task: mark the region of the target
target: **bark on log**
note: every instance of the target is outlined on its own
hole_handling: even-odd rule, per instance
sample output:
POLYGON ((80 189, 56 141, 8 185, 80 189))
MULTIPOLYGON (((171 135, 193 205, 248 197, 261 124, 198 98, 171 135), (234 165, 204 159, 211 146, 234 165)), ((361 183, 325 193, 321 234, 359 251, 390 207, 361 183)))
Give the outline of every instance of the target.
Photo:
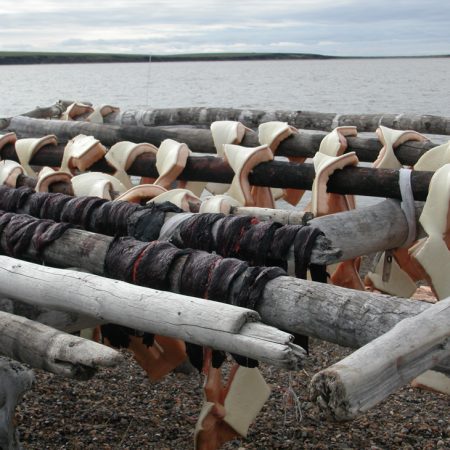
POLYGON ((234 353, 287 369, 296 369, 304 355, 304 350, 291 343, 293 337, 287 333, 276 330, 269 326, 258 322, 259 316, 255 311, 191 297, 146 288, 89 274, 40 266, 0 255, 0 294, 46 308, 84 314, 109 322, 156 334, 169 336, 197 344, 234 353))
POLYGON ((0 354, 11 358, 36 368, 51 372, 65 377, 83 380, 91 378, 100 367, 114 367, 122 361, 121 353, 108 347, 76 336, 70 335, 29 319, 0 311, 0 354))
POLYGON ((414 378, 450 356, 450 297, 430 307, 417 316, 403 320, 388 332, 361 348, 343 360, 316 374, 310 383, 310 397, 318 403, 320 408, 338 420, 349 420, 368 410, 414 378))
MULTIPOLYGON (((257 310, 265 323, 269 324, 294 333, 307 335, 348 347, 358 348, 386 332, 403 319, 417 315, 430 307, 429 303, 378 294, 347 289, 335 286, 288 277, 280 277, 267 283, 262 295, 257 305, 257 310)), ((42 259, 48 265, 90 267, 94 274, 103 275, 103 264, 107 248, 112 238, 80 230, 68 230, 44 250, 42 259), (96 241, 101 244, 94 247, 96 241)), ((26 256, 32 260, 36 258, 35 253, 29 249, 26 256)))
POLYGON ((197 125, 209 127, 212 122, 222 120, 229 120, 240 121, 247 127, 256 128, 259 124, 270 121, 278 121, 287 122, 291 125, 301 129, 324 130, 331 131, 334 127, 351 125, 356 126, 360 132, 365 131, 374 131, 380 124, 390 128, 403 130, 410 129, 423 133, 434 134, 450 134, 450 118, 441 116, 408 114, 392 114, 388 113, 376 114, 346 114, 326 113, 310 111, 295 111, 277 110, 273 111, 226 108, 211 108, 193 107, 191 108, 177 108, 138 110, 129 110, 108 115, 105 120, 106 123, 129 126, 197 125))
POLYGON ((30 389, 34 381, 34 373, 20 364, 7 358, 0 356, 0 449, 9 450, 19 450, 22 448, 19 441, 19 437, 14 424, 14 417, 17 404, 20 402, 25 392, 30 389))
MULTIPOLYGON (((15 131, 17 135, 23 138, 28 137, 36 137, 51 134, 55 134, 60 142, 64 143, 79 134, 93 135, 105 145, 110 146, 120 141, 147 142, 159 147, 163 140, 169 138, 177 141, 186 143, 192 151, 200 153, 216 153, 210 130, 186 128, 175 128, 103 125, 84 122, 52 120, 42 120, 18 116, 5 120, 0 125, 0 129, 15 131)), ((280 144, 277 150, 277 156, 294 156, 313 157, 318 150, 321 142, 327 133, 322 131, 302 131, 301 133, 291 136, 280 144)), ((356 137, 347 137, 348 151, 355 151, 360 161, 374 162, 382 146, 378 138, 356 137)), ((412 165, 428 150, 438 145, 430 141, 420 142, 409 141, 397 147, 395 153, 401 164, 412 165)), ((241 145, 251 147, 259 146, 257 133, 247 132, 241 145)))
MULTIPOLYGON (((399 184, 399 170, 379 169, 351 166, 337 171, 330 177, 327 187, 328 192, 343 194, 383 197, 401 199, 399 184)), ((298 164, 275 160, 275 161, 261 163, 253 169, 249 176, 250 185, 307 190, 311 189, 315 176, 314 166, 310 164, 298 164)), ((230 166, 221 158, 210 156, 190 156, 187 161, 185 168, 178 178, 180 180, 197 181, 213 181, 219 183, 231 183, 234 173, 230 166)), ((61 165, 64 147, 60 146, 44 146, 32 159, 30 165, 56 167, 61 165)), ((127 172, 131 175, 142 176, 153 178, 158 177, 155 156, 149 153, 138 156, 127 172)), ((421 171, 413 171, 411 175, 411 183, 414 199, 420 201, 426 200, 429 185, 433 172, 421 171)), ((1 159, 18 160, 13 146, 7 144, 1 151, 1 159)), ((104 159, 89 167, 93 171, 114 172, 104 159)))

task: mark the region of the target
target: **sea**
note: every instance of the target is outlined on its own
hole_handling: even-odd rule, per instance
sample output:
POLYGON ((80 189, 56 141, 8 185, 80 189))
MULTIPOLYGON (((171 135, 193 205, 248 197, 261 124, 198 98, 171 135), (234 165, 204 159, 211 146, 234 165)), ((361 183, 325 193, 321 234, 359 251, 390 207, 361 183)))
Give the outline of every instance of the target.
POLYGON ((118 106, 123 110, 137 108, 200 107, 227 107, 275 110, 303 110, 339 113, 411 113, 450 116, 450 58, 427 58, 317 60, 188 62, 176 62, 154 63, 150 57, 147 63, 52 64, 32 65, 0 65, 0 117, 7 117, 23 113, 39 106, 49 106, 59 99, 85 101, 95 104, 110 104, 118 106))
MULTIPOLYGON (((150 59, 145 63, 50 64, 34 65, 0 65, 0 117, 8 117, 29 111, 38 106, 48 106, 60 99, 118 106, 123 110, 186 107, 226 107, 271 110, 297 110, 327 112, 340 114, 387 113, 411 113, 450 116, 450 58, 427 58, 316 60, 185 62, 154 63, 150 59)), ((381 199, 369 197, 357 197, 358 206, 369 206, 381 199)), ((302 208, 310 199, 308 192, 297 207, 302 208)), ((279 208, 292 209, 286 202, 277 202, 279 208)), ((438 144, 449 137, 439 137, 438 144)))

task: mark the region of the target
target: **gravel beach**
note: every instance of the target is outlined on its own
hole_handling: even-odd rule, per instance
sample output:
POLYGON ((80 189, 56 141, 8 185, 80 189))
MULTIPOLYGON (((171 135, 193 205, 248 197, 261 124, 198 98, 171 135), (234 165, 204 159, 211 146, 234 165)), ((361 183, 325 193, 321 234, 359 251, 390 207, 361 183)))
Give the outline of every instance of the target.
MULTIPOLYGON (((201 382, 198 375, 171 374, 159 383, 150 383, 142 370, 125 351, 125 363, 114 369, 102 370, 91 380, 82 383, 64 379, 36 370, 36 384, 19 405, 16 417, 22 443, 25 449, 145 449, 172 450, 193 448, 193 431, 202 402, 201 382)), ((338 423, 324 418, 315 405, 308 401, 308 383, 315 373, 349 354, 351 350, 327 343, 312 340, 310 356, 303 370, 291 373, 261 365, 262 373, 272 389, 271 397, 251 427, 247 438, 225 444, 224 449, 431 449, 450 449, 450 402, 447 396, 405 387, 363 416, 352 422, 338 423), (298 398, 290 395, 293 390, 298 398)))

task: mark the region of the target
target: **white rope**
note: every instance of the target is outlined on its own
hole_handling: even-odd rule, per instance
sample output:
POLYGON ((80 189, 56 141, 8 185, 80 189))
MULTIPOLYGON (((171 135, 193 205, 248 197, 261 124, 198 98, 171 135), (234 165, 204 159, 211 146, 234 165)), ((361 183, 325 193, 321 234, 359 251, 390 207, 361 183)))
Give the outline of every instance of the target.
POLYGON ((402 199, 401 204, 401 208, 405 215, 407 221, 408 227, 408 234, 407 238, 402 247, 409 247, 416 238, 417 228, 416 224, 415 207, 413 194, 411 184, 411 170, 402 168, 399 171, 399 185, 402 199))

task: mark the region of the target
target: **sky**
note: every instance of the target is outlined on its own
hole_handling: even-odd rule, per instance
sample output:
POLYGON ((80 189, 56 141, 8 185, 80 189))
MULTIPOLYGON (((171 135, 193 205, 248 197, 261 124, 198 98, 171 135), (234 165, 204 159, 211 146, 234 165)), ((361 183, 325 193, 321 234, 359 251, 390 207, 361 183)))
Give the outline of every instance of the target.
POLYGON ((170 54, 224 52, 259 52, 314 53, 341 56, 405 56, 450 54, 450 0, 209 0, 79 0, 75 1, 53 0, 0 0, 0 51, 89 52, 147 54, 170 54))

